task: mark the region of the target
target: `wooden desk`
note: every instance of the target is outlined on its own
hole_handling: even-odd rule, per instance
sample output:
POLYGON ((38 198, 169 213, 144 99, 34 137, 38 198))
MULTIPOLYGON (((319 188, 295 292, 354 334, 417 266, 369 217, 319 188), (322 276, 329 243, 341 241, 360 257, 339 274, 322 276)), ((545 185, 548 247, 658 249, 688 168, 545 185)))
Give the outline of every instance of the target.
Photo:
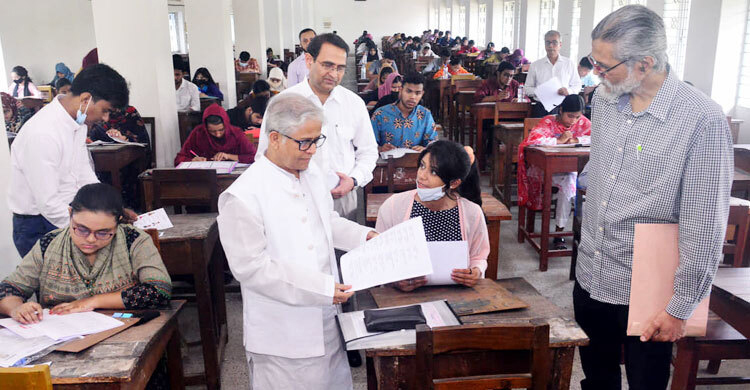
MULTIPOLYGON (((562 310, 547 300, 523 278, 511 278, 497 281, 499 284, 530 305, 527 309, 464 316, 460 318, 464 324, 495 324, 529 322, 547 322, 550 326, 550 338, 552 381, 549 389, 569 389, 570 383, 575 347, 589 344, 587 336, 574 320, 565 316, 562 310)), ((414 379, 416 371, 415 360, 415 344, 398 347, 366 350, 368 389, 415 389, 414 379)), ((470 363, 464 361, 455 363, 468 369, 481 369, 511 372, 515 369, 525 369, 520 366, 528 362, 518 355, 510 358, 506 355, 506 359, 500 367, 497 359, 479 359, 470 363)), ((357 292, 357 298, 361 309, 370 309, 378 307, 368 290, 357 292)), ((497 358, 499 354, 490 356, 497 358)))
MULTIPOLYGON (((168 307, 160 311, 160 316, 143 325, 133 326, 79 353, 54 352, 44 357, 40 361, 51 361, 50 372, 54 389, 141 389, 145 387, 163 354, 166 352, 171 389, 184 389, 182 359, 180 348, 180 338, 177 321, 177 316, 186 301, 173 300, 168 307)), ((109 315, 115 310, 101 311, 109 315)), ((120 312, 128 310, 116 310, 120 312)))
POLYGON ((747 338, 750 338, 750 268, 719 268, 717 272, 713 285, 710 300, 710 309, 747 338))
MULTIPOLYGON (((497 277, 499 250, 500 226, 501 221, 512 219, 512 215, 504 205, 492 196, 486 193, 482 193, 482 209, 487 219, 487 225, 490 242, 490 252, 487 259, 488 265, 487 269, 484 276, 491 279, 496 279, 497 277)), ((381 194, 368 193, 366 201, 366 223, 370 226, 374 226, 377 220, 378 210, 387 199, 394 194, 391 193, 379 193, 381 194)))
POLYGON ((486 163, 484 160, 485 152, 483 149, 484 144, 482 143, 483 135, 483 121, 489 119, 494 119, 495 102, 481 102, 471 104, 471 114, 475 120, 475 129, 477 141, 477 150, 475 153, 478 159, 478 165, 480 169, 484 168, 486 163))
POLYGON ((210 96, 206 97, 201 97, 200 100, 200 107, 201 113, 209 106, 215 103, 217 104, 221 104, 221 100, 216 97, 213 97, 210 96))
POLYGON ((742 169, 735 167, 732 186, 731 191, 733 195, 739 198, 750 200, 750 173, 742 169))
MULTIPOLYGON (((151 170, 150 169, 141 173, 138 177, 141 184, 144 198, 144 205, 147 210, 153 210, 153 178, 151 175, 151 170)), ((218 194, 221 194, 225 190, 244 172, 246 168, 238 168, 229 174, 221 174, 217 175, 218 194)), ((186 188, 185 191, 190 190, 186 188)))
POLYGON ((178 112, 178 125, 180 140, 180 146, 184 144, 191 131, 202 122, 202 112, 192 111, 186 112, 178 112))
POLYGON ((136 165, 137 172, 141 172, 145 168, 146 156, 146 148, 138 145, 120 144, 114 144, 110 145, 102 145, 88 146, 94 162, 96 172, 105 172, 110 174, 112 183, 111 184, 122 191, 122 183, 120 170, 132 163, 136 165))
POLYGON ((493 161, 492 170, 490 178, 490 185, 494 195, 501 199, 507 208, 512 207, 512 165, 514 155, 517 155, 517 148, 523 140, 524 123, 520 122, 509 122, 499 124, 494 127, 494 131, 492 143, 492 155, 493 161), (499 147, 500 142, 504 145, 505 150, 502 156, 500 156, 499 147), (501 171, 501 161, 503 169, 501 171))
MULTIPOLYGON (((451 120, 453 132, 453 140, 459 142, 463 145, 471 146, 476 150, 478 150, 480 140, 474 141, 473 132, 469 136, 468 142, 466 141, 465 134, 468 123, 467 113, 470 112, 476 90, 463 90, 462 91, 458 91, 453 94, 451 120)), ((476 153, 478 159, 482 153, 476 153)))
POLYGON ((544 171, 542 210, 542 219, 541 232, 537 234, 533 233, 533 228, 527 231, 524 227, 524 221, 519 212, 518 233, 518 241, 522 244, 525 238, 540 255, 540 271, 546 271, 548 267, 548 257, 563 257, 572 255, 572 251, 568 249, 560 250, 549 250, 549 237, 557 237, 572 236, 572 232, 550 232, 550 216, 552 175, 556 173, 578 172, 579 160, 587 160, 590 152, 590 147, 574 148, 561 148, 532 146, 525 148, 525 159, 528 166, 534 165, 544 171), (535 238, 540 238, 540 243, 535 242, 535 238))
POLYGON ((185 376, 186 385, 205 384, 208 389, 218 389, 220 385, 221 362, 226 344, 228 340, 225 297, 223 275, 224 254, 220 243, 216 221, 216 213, 186 214, 169 215, 174 227, 163 231, 159 239, 163 261, 170 275, 192 275, 194 279, 194 286, 199 315, 199 322, 205 373, 193 376, 185 376))
MULTIPOLYGON (((379 157, 376 164, 376 167, 373 171, 373 180, 367 186, 371 188, 378 187, 385 187, 388 185, 387 170, 387 161, 379 157)), ((394 184, 400 185, 413 184, 416 189, 416 182, 417 166, 412 169, 404 169, 403 175, 397 176, 394 178, 394 184)))

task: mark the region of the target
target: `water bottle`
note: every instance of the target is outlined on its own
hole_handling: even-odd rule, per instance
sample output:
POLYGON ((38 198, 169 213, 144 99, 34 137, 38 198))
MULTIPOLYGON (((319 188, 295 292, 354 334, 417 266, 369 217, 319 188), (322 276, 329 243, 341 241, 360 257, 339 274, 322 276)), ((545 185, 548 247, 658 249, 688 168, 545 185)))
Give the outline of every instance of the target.
POLYGON ((365 80, 367 77, 367 73, 366 64, 362 64, 361 69, 360 79, 365 80))
POLYGON ((417 52, 416 50, 412 52, 412 59, 416 60, 417 58, 417 52))
POLYGON ((448 79, 450 78, 449 69, 447 65, 448 64, 444 64, 443 66, 443 70, 442 79, 448 79))
POLYGON ((518 102, 526 102, 524 91, 524 84, 520 84, 518 88, 518 102))

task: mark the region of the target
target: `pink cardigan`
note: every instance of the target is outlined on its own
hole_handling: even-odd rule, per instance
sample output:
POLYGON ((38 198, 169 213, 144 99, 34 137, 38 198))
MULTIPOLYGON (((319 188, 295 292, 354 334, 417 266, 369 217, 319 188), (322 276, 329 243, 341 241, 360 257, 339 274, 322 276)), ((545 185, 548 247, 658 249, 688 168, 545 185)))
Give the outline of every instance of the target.
MULTIPOLYGON (((483 212, 480 206, 467 199, 458 197, 458 208, 462 239, 468 241, 470 266, 479 268, 483 278, 487 265, 487 260, 490 250, 488 232, 483 212)), ((416 194, 416 189, 410 191, 394 194, 383 203, 379 210, 376 225, 376 231, 382 232, 400 223, 409 219, 416 194)))

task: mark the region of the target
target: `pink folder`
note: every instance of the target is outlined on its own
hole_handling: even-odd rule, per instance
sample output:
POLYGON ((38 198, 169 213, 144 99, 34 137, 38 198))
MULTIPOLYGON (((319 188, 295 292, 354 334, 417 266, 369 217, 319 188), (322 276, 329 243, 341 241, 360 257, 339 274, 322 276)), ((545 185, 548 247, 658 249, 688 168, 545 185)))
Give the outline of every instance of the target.
MULTIPOLYGON (((674 277, 679 263, 678 234, 678 224, 635 224, 630 301, 628 317, 627 336, 640 336, 655 315, 664 310, 673 294, 674 277)), ((706 332, 709 300, 707 296, 699 305, 688 320, 686 326, 687 336, 704 336, 706 332)))

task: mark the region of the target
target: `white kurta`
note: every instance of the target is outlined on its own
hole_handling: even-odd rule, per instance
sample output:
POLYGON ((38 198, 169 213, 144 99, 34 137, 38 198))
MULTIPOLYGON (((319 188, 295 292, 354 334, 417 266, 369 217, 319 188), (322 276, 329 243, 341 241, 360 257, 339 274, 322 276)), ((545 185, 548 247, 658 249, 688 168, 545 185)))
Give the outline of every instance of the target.
MULTIPOLYGON (((296 93, 302 95, 324 110, 325 120, 321 133, 327 137, 324 145, 317 151, 312 160, 320 169, 324 173, 332 175, 339 171, 357 180, 359 186, 363 187, 372 180, 375 167, 379 155, 372 125, 365 103, 359 96, 340 85, 334 88, 325 104, 321 104, 320 99, 315 95, 310 86, 307 77, 302 82, 279 93, 296 93)), ((350 216, 357 209, 357 198, 356 191, 351 191, 346 195, 334 201, 334 210, 343 216, 350 216)), ((268 147, 268 137, 266 133, 266 123, 264 120, 261 130, 257 154, 262 155, 268 147)))
POLYGON ((218 224, 220 236, 230 268, 241 285, 244 317, 243 338, 252 372, 251 383, 256 389, 275 388, 292 388, 304 383, 306 388, 317 389, 351 388, 351 377, 335 319, 337 307, 332 304, 334 282, 339 279, 333 248, 348 250, 364 242, 370 229, 342 218, 333 211, 333 202, 320 170, 313 164, 297 178, 274 164, 264 156, 260 156, 253 165, 220 196, 218 224))

